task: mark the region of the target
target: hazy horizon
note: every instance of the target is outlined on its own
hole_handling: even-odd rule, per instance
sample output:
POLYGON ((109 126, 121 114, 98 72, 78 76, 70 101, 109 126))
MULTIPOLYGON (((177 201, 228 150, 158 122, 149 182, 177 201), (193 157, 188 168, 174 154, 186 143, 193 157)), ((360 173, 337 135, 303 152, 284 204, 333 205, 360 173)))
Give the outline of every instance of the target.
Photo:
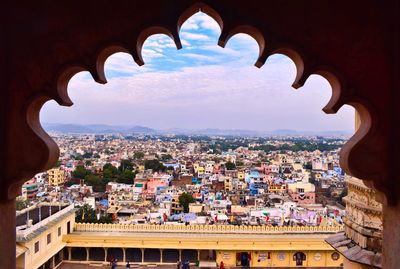
POLYGON ((296 132, 300 134, 315 133, 327 133, 331 132, 348 134, 352 134, 354 130, 333 130, 335 129, 321 131, 319 130, 291 129, 293 128, 274 129, 268 130, 237 129, 230 129, 214 128, 210 127, 194 129, 188 128, 172 127, 164 129, 156 128, 149 126, 133 124, 114 125, 110 124, 96 123, 83 124, 71 123, 44 122, 42 124, 44 129, 50 129, 51 131, 51 126, 60 128, 68 126, 75 126, 84 127, 89 129, 95 127, 97 128, 93 130, 97 130, 102 127, 107 128, 107 127, 114 128, 114 130, 126 130, 134 128, 146 128, 151 129, 157 131, 165 132, 170 131, 193 131, 193 132, 205 130, 210 130, 233 131, 240 131, 257 133, 264 134, 286 131, 291 132, 296 132))
POLYGON ((248 130, 264 132, 282 129, 319 132, 337 130, 354 130, 354 109, 349 106, 343 107, 337 114, 328 115, 321 111, 331 97, 331 88, 328 82, 320 76, 312 75, 303 87, 295 91, 291 86, 296 74, 295 66, 289 58, 279 55, 271 56, 260 70, 254 66, 259 50, 257 43, 248 35, 240 34, 233 37, 224 49, 216 45, 220 31, 218 24, 205 14, 198 13, 184 23, 180 32, 183 49, 178 51, 170 38, 163 35, 155 35, 148 38, 143 47, 144 66, 138 68, 130 55, 123 53, 114 54, 106 61, 105 71, 108 82, 105 86, 95 83, 88 72, 82 72, 74 76, 69 83, 69 95, 75 104, 71 107, 62 107, 53 101, 46 103, 40 113, 41 122, 84 124, 134 125, 163 130, 170 129, 205 129, 248 130))

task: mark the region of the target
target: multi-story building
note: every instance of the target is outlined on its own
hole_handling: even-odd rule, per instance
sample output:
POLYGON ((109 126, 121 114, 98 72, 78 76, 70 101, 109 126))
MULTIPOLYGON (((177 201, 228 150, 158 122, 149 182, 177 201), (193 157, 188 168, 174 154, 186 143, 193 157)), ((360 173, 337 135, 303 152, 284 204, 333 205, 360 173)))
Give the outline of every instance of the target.
POLYGON ((178 214, 183 212, 183 208, 180 204, 179 201, 179 196, 174 196, 171 200, 171 214, 178 214))
POLYGON ((75 221, 75 210, 73 205, 61 204, 41 204, 34 208, 31 207, 19 212, 16 218, 16 250, 17 269, 40 268, 55 268, 64 259, 63 250, 67 243, 63 240, 63 236, 72 232, 75 221))
POLYGON ((38 184, 36 178, 33 178, 23 184, 22 189, 22 195, 24 199, 35 199, 38 192, 38 184))
POLYGON ((269 193, 282 194, 287 193, 287 184, 270 184, 272 185, 268 185, 268 191, 269 193))
POLYGON ((288 184, 288 193, 291 198, 294 202, 296 202, 301 205, 302 204, 314 204, 315 202, 315 187, 313 184, 306 182, 298 182, 294 183, 288 184))
POLYGON ((56 168, 54 168, 47 171, 49 185, 54 186, 58 186, 64 184, 65 180, 65 170, 60 167, 56 168))

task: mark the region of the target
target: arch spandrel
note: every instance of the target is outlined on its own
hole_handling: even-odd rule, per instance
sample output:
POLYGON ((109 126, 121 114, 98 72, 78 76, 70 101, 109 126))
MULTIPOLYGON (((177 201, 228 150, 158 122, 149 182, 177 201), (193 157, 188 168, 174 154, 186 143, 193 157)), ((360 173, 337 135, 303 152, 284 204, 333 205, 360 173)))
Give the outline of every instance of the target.
POLYGON ((389 132, 393 121, 398 121, 398 116, 391 114, 386 105, 392 103, 391 96, 390 64, 382 56, 391 46, 384 41, 389 38, 376 25, 382 26, 383 16, 376 13, 378 7, 371 1, 334 2, 312 1, 227 1, 166 1, 149 1, 129 1, 122 3, 102 1, 80 3, 79 10, 73 3, 65 2, 62 9, 57 3, 35 3, 35 12, 29 12, 29 5, 10 8, 5 23, 9 65, 9 69, 19 71, 10 73, 2 96, 7 100, 3 116, 6 122, 7 132, 3 157, 6 162, 6 176, 0 180, 7 191, 3 191, 1 199, 10 199, 12 195, 6 194, 11 187, 20 184, 34 174, 50 167, 56 162, 58 153, 53 141, 40 127, 39 118, 28 114, 40 112, 41 104, 33 96, 42 96, 46 99, 54 99, 61 105, 71 105, 66 89, 68 78, 63 72, 77 66, 89 71, 96 82, 105 83, 104 62, 108 56, 124 48, 140 65, 142 60, 140 53, 141 47, 148 34, 165 33, 171 36, 179 49, 180 45, 178 31, 188 15, 198 9, 212 16, 218 23, 228 38, 229 33, 241 32, 251 31, 261 47, 257 66, 261 66, 270 55, 276 53, 286 53, 295 63, 298 70, 294 87, 301 87, 310 75, 319 72, 317 66, 325 66, 337 71, 334 75, 320 72, 332 84, 333 96, 324 111, 334 113, 344 104, 353 105, 361 114, 361 121, 368 126, 356 134, 342 150, 341 162, 346 172, 367 180, 373 181, 376 188, 386 193, 392 204, 396 198, 389 193, 398 191, 395 175, 387 172, 393 169, 388 158, 394 155, 388 144, 392 136, 389 132), (123 45, 119 48, 103 46, 114 42, 123 45), (361 4, 364 12, 358 12, 361 4), (150 26, 157 26, 148 32, 150 26))

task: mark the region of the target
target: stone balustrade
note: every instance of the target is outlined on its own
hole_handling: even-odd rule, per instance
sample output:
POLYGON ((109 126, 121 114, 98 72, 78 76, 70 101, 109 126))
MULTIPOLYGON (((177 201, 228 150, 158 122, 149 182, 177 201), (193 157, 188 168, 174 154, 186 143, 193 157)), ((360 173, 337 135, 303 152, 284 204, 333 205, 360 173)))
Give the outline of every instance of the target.
POLYGON ((288 234, 302 234, 325 233, 336 233, 344 230, 344 225, 325 226, 275 226, 277 227, 269 226, 244 226, 222 225, 170 225, 166 224, 162 225, 152 224, 105 224, 83 223, 75 223, 74 230, 78 232, 135 232, 144 233, 148 232, 153 233, 209 233, 232 234, 279 234, 283 233, 288 234))

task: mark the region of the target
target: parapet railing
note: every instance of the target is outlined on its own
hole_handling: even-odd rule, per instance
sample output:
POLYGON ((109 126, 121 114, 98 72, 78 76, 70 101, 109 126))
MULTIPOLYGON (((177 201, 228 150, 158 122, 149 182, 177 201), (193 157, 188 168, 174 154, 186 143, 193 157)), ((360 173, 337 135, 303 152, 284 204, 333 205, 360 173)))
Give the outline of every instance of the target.
MULTIPOLYGON (((45 218, 39 222, 23 230, 16 230, 17 236, 24 237, 25 237, 31 234, 38 229, 42 227, 46 226, 51 222, 55 220, 67 212, 71 211, 71 213, 74 209, 74 205, 72 204, 68 206, 45 218)), ((46 204, 41 204, 44 205, 48 205, 46 204)), ((48 204, 51 205, 55 205, 53 204, 48 204)))
POLYGON ((265 226, 245 226, 223 225, 171 225, 165 224, 161 225, 153 224, 111 224, 75 223, 74 230, 78 232, 127 232, 150 233, 210 233, 233 234, 278 234, 282 233, 289 234, 297 234, 330 233, 336 233, 344 230, 344 225, 326 226, 276 226, 276 227, 264 225, 265 226))

